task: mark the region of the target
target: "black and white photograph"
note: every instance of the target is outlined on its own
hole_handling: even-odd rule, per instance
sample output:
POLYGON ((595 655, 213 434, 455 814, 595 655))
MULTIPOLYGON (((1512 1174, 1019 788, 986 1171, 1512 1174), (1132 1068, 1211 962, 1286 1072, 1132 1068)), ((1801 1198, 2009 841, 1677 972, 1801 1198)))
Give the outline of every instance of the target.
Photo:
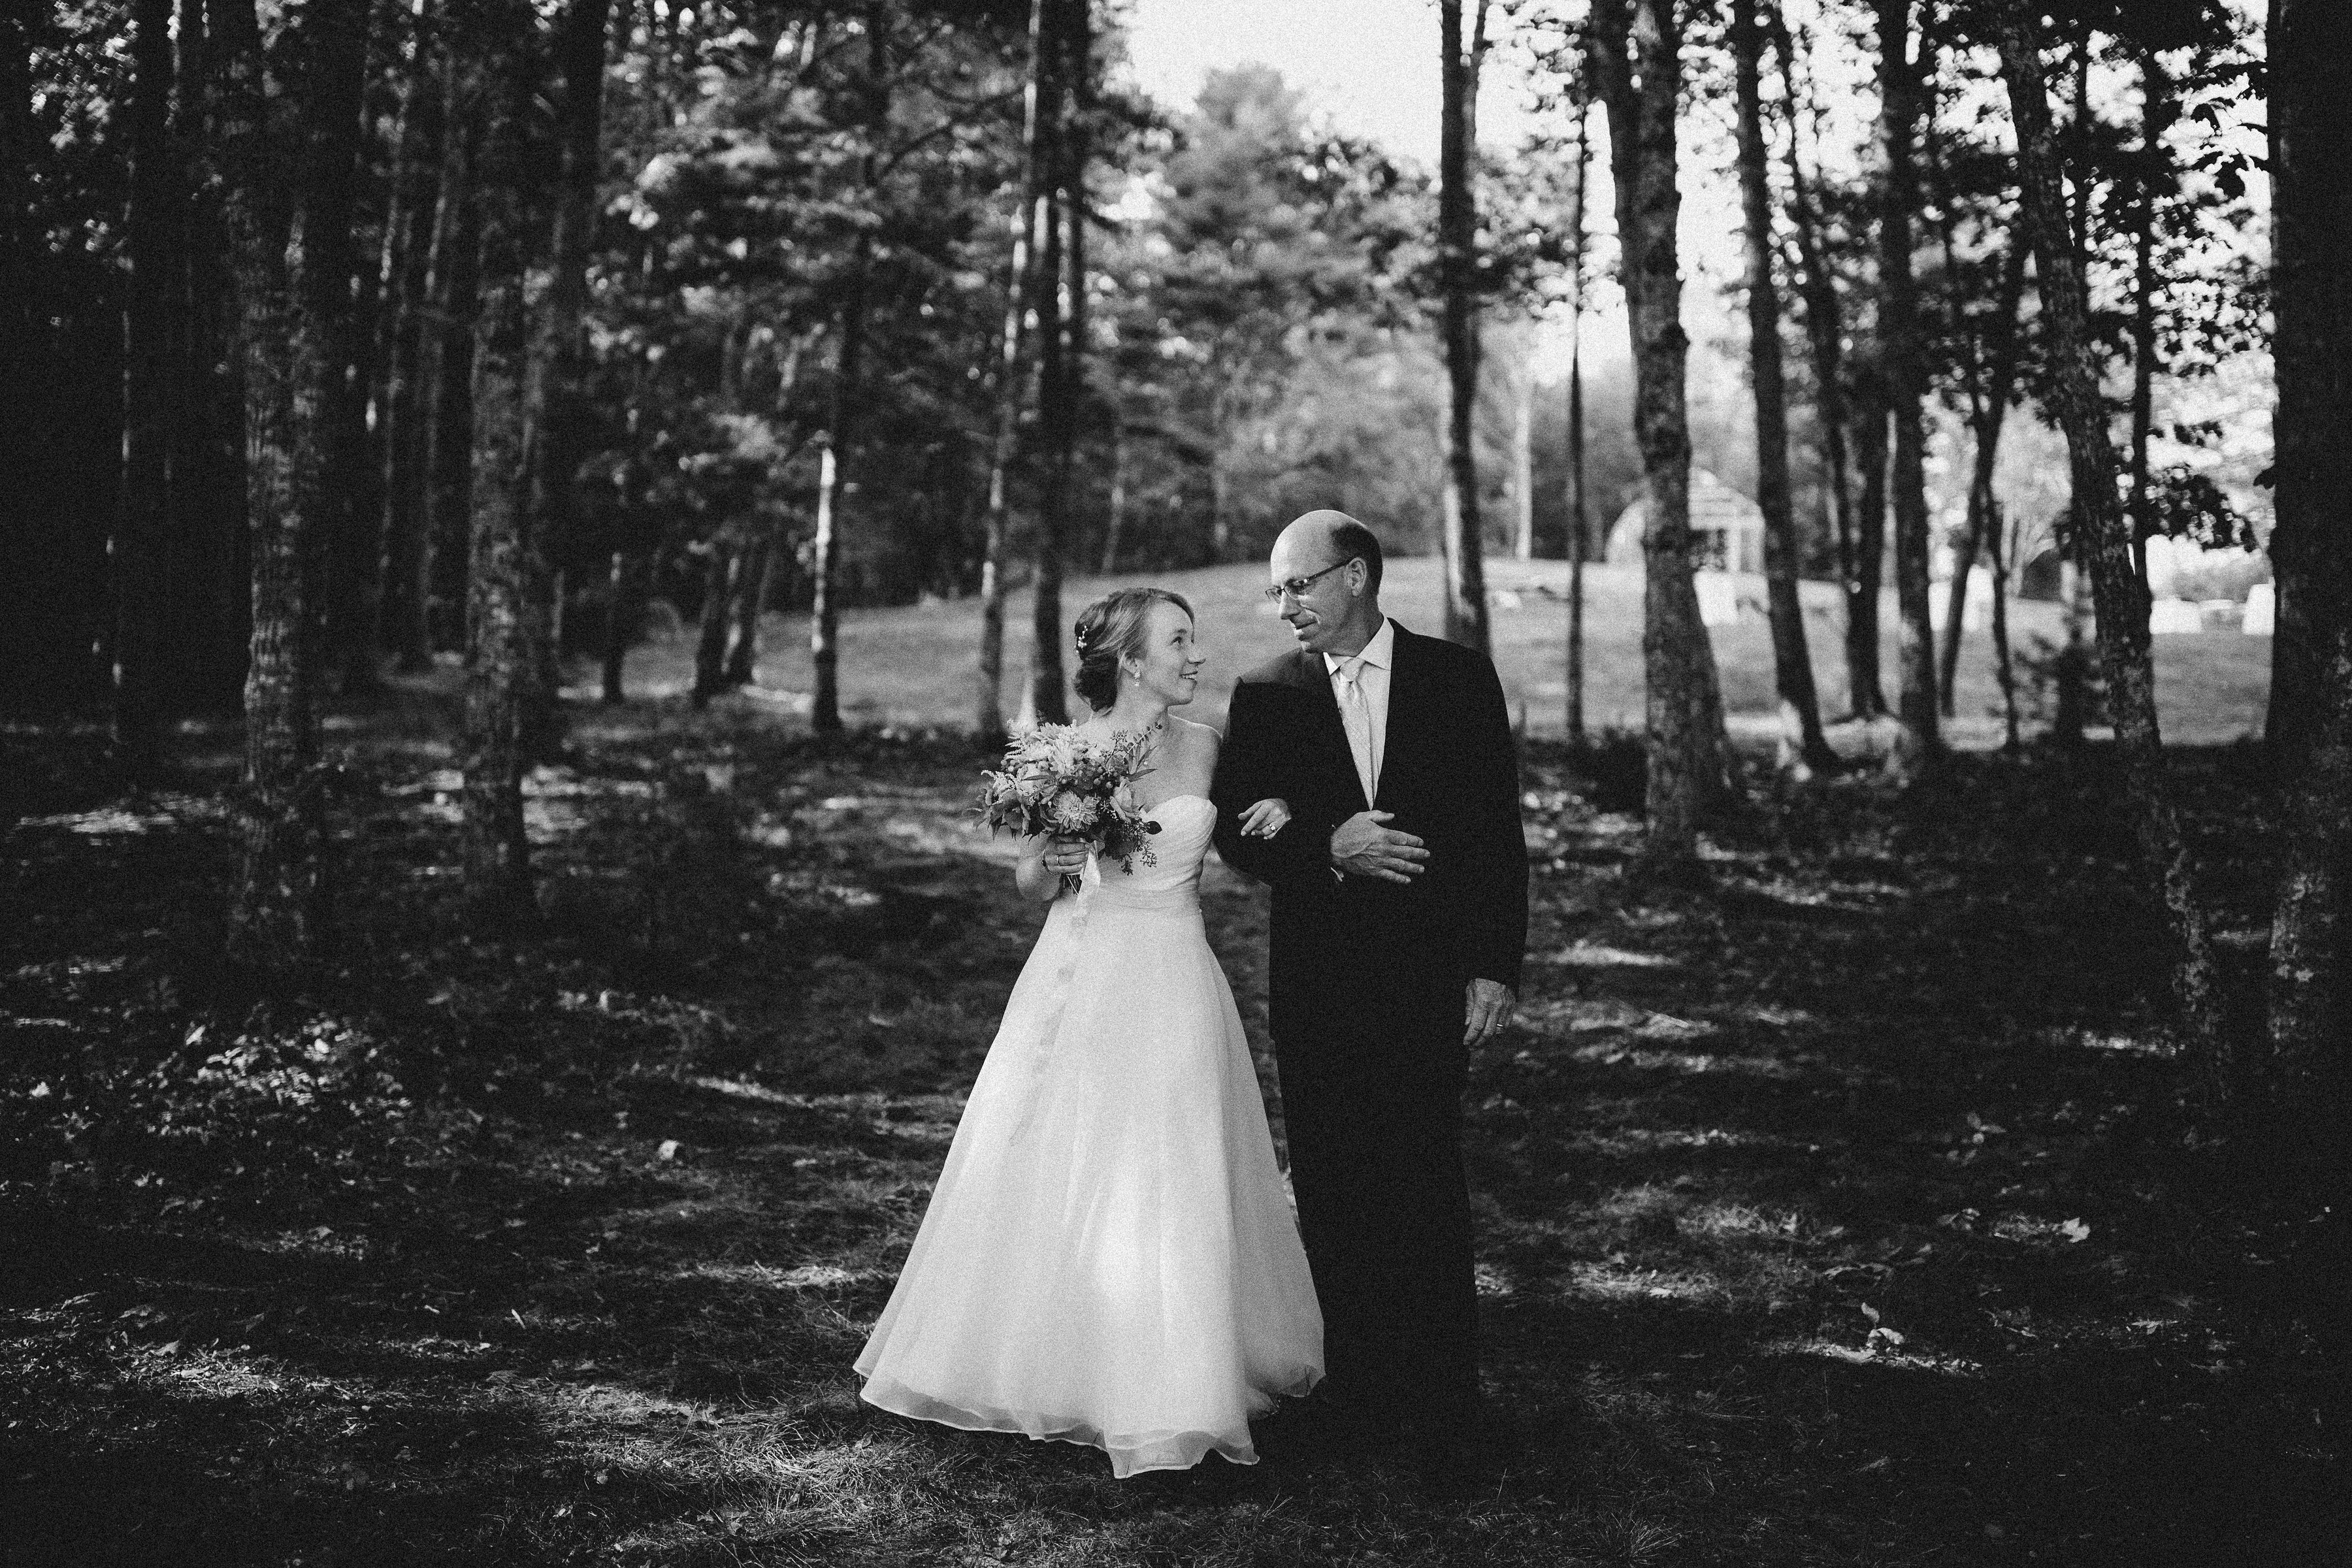
POLYGON ((2336 1568, 2352 1560, 2352 5, 2343 0, 0 0, 0 1568, 2336 1568))

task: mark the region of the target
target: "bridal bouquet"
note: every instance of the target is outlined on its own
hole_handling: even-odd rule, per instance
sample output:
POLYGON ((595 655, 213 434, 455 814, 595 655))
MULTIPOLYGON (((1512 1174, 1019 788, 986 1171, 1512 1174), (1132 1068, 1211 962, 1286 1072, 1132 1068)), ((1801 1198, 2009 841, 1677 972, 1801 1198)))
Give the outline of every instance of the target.
MULTIPOLYGON (((1122 733, 1108 744, 1079 735, 1072 726, 1044 726, 1010 742, 1002 771, 986 773, 977 810, 992 830, 1010 828, 1026 836, 1045 834, 1095 842, 1098 856, 1129 871, 1138 858, 1147 865, 1156 863, 1146 839, 1160 828, 1135 808, 1126 786, 1150 770, 1143 765, 1152 737, 1141 731, 1122 733)), ((1066 872, 1064 887, 1075 891, 1079 879, 1066 872)))

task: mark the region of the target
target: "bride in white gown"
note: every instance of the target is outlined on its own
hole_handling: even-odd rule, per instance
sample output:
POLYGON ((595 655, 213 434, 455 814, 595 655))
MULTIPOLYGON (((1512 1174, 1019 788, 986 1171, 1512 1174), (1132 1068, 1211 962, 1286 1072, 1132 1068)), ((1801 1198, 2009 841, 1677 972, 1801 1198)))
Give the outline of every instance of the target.
MULTIPOLYGON (((856 1363, 866 1400, 888 1411, 956 1426, 1098 1446, 1118 1476, 1192 1466, 1212 1451, 1239 1464, 1255 1462, 1248 1424, 1282 1396, 1305 1394, 1322 1375, 1322 1323, 1230 986, 1204 936, 1197 885, 1216 814, 1207 798, 1218 735, 1166 710, 1192 698, 1200 663, 1189 605, 1162 590, 1129 589, 1097 603, 1079 620, 1079 691, 1096 710, 1087 731, 1151 730, 1157 742, 1136 802, 1158 826, 1151 864, 1103 868, 1080 844, 1044 838, 1026 842, 1016 880, 1026 896, 1055 900, 972 1089, 915 1242, 891 1297, 856 1363), (1083 870, 1079 892, 1059 894, 1062 871, 1083 870)), ((1256 831, 1278 831, 1286 812, 1274 801, 1252 810, 1256 831)))

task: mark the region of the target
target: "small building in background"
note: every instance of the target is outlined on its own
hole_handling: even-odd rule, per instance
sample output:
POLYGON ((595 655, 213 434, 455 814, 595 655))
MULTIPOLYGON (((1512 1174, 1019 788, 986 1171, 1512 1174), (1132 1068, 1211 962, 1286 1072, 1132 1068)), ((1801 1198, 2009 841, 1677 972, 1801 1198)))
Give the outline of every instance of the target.
MULTIPOLYGON (((1758 574, 1763 571, 1764 520, 1757 502, 1727 485, 1709 470, 1694 466, 1690 473, 1690 524, 1695 535, 1694 565, 1700 571, 1758 574)), ((1643 565, 1642 541, 1648 500, 1645 495, 1628 505, 1610 528, 1604 559, 1611 565, 1643 565)))
POLYGON ((2240 628, 2242 635, 2269 637, 2274 635, 2276 604, 2274 585, 2271 583, 2263 582, 2252 585, 2248 591, 2240 628))

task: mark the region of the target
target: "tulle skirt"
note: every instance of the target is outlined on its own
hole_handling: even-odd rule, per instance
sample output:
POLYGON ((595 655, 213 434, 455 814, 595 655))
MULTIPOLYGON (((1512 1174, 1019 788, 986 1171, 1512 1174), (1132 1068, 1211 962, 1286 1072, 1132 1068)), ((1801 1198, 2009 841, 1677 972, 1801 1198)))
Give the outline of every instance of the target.
POLYGON ((969 1100, 912 1249, 888 1303, 857 1362, 865 1399, 888 1411, 966 1429, 1018 1433, 1102 1447, 1118 1476, 1192 1466, 1212 1450, 1237 1463, 1255 1462, 1247 1423, 1284 1395, 1304 1394, 1321 1377, 1322 1323, 1237 1012, 1190 889, 1135 891, 1094 883, 1055 905, 1019 980, 969 1100))

